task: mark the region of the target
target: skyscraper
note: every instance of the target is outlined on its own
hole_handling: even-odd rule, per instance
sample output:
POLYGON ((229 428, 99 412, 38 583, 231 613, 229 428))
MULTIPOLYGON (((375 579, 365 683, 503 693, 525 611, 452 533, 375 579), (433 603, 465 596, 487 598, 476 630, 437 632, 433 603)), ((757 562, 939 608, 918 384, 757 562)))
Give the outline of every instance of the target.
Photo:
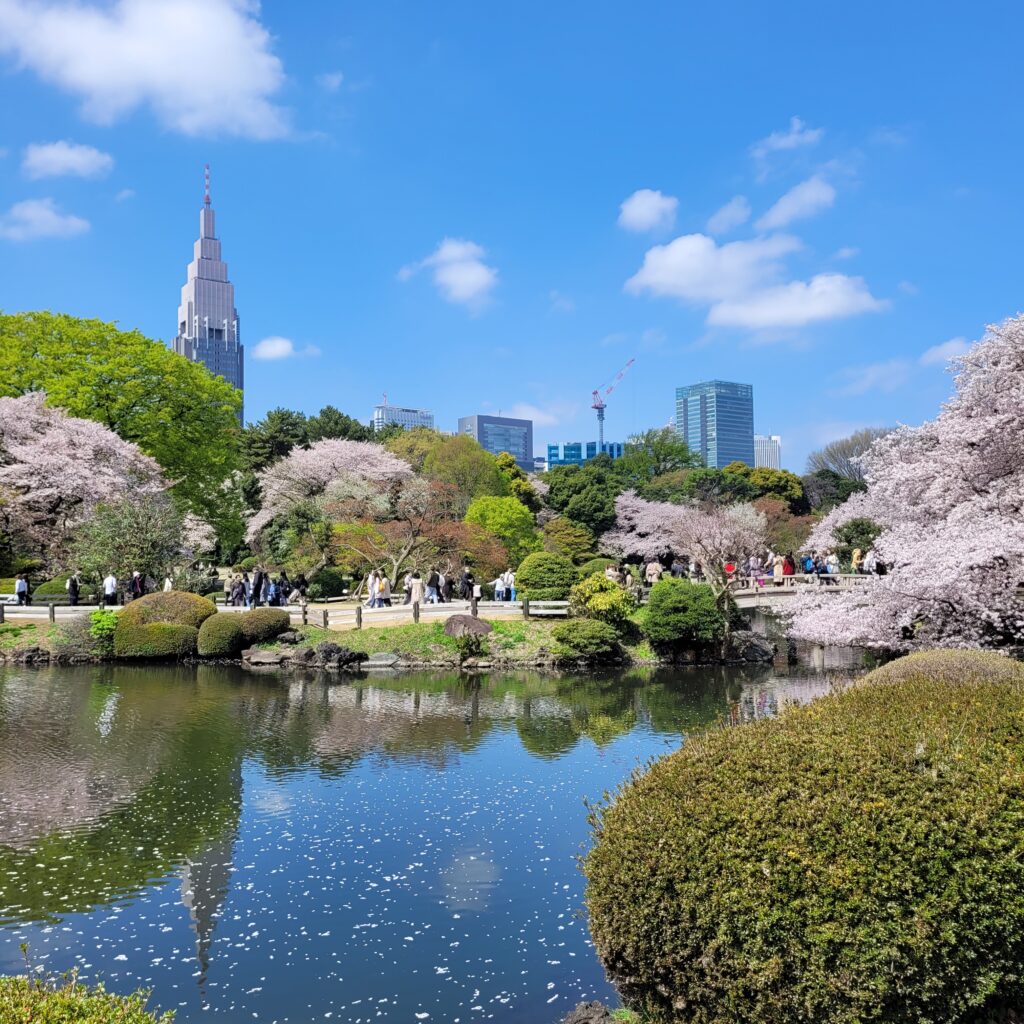
POLYGON ((496 455, 506 452, 512 455, 521 468, 527 472, 533 472, 533 424, 530 420, 484 415, 460 417, 458 424, 459 433, 473 437, 486 450, 496 455))
POLYGON ((187 280, 181 291, 181 300, 178 311, 178 331, 172 343, 173 351, 195 362, 199 362, 241 391, 244 385, 244 349, 240 342, 239 319, 234 303, 234 288, 228 279, 227 266, 221 257, 221 243, 215 232, 215 216, 211 204, 209 182, 209 166, 205 170, 204 202, 200 214, 199 237, 194 245, 194 256, 187 269, 187 280))
POLYGON ((755 468, 781 469, 781 437, 777 435, 766 435, 754 434, 755 468))
POLYGON ((400 407, 387 404, 386 395, 384 404, 375 406, 372 414, 371 423, 375 431, 379 431, 390 425, 397 425, 407 430, 419 427, 434 429, 434 417, 432 411, 428 410, 400 407))
POLYGON ((714 380, 676 388, 676 431, 685 439, 691 450, 699 454, 708 468, 721 468, 736 460, 754 467, 753 414, 752 385, 714 380))

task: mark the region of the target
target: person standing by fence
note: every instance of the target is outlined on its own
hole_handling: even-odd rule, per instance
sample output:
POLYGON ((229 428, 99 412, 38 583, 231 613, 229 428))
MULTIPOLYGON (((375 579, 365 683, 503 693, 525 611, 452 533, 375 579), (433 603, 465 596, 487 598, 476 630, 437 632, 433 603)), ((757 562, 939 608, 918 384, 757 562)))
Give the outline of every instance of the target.
POLYGON ((28 582, 25 574, 19 574, 15 580, 15 593, 18 605, 26 605, 29 603, 28 590, 28 582))
POLYGON ((103 587, 104 603, 108 605, 117 605, 117 593, 118 583, 116 575, 111 571, 103 580, 103 587))
POLYGON ((77 606, 79 601, 80 591, 80 581, 78 573, 74 572, 66 581, 66 590, 68 594, 69 604, 72 606, 77 606))

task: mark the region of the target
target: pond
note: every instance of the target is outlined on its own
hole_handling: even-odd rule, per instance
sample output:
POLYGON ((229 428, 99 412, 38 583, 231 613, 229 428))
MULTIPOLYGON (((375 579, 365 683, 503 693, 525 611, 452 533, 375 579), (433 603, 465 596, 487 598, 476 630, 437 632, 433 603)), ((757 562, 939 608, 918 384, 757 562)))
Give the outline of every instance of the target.
POLYGON ((588 837, 584 800, 598 800, 651 758, 677 748, 687 731, 721 720, 743 723, 828 691, 833 676, 801 670, 744 669, 638 670, 595 676, 492 675, 473 682, 455 675, 413 674, 335 682, 247 674, 227 667, 90 668, 0 669, 0 974, 24 971, 23 942, 31 967, 57 973, 76 966, 83 980, 103 979, 113 991, 150 988, 155 1006, 176 1010, 178 1024, 201 1020, 291 1022, 499 1021, 553 1024, 581 999, 615 1000, 588 941, 578 860, 588 837))

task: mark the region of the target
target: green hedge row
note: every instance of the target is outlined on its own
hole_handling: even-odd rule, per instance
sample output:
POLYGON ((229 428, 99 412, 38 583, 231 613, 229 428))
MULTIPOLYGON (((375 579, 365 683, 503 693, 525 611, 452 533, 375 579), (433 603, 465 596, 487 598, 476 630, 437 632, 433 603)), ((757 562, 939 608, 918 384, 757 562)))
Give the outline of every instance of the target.
POLYGON ((149 594, 128 603, 120 613, 122 622, 136 624, 161 623, 170 623, 190 626, 198 629, 206 619, 216 613, 216 606, 209 599, 193 593, 182 591, 169 591, 149 594))
POLYGON ((940 652, 909 657, 871 674, 862 684, 771 720, 688 738, 684 747, 633 779, 592 816, 596 842, 585 860, 586 898, 595 948, 627 1003, 655 1024, 862 1024, 961 1024, 995 1019, 996 1012, 1024 1007, 1024 666, 990 653, 940 652))
POLYGON ((227 657, 236 654, 245 646, 241 622, 242 615, 230 613, 218 613, 205 620, 198 631, 197 644, 197 651, 200 656, 227 657))
POLYGON ((123 621, 124 612, 114 632, 113 648, 117 658, 181 658, 197 653, 198 631, 194 626, 160 622, 138 624, 123 621))

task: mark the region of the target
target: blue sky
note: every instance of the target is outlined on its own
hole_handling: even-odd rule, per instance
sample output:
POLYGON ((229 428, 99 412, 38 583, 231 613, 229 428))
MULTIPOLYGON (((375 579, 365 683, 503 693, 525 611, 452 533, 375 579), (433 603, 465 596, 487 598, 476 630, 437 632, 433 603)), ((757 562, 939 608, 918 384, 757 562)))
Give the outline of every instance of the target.
POLYGON ((0 0, 0 308, 47 308, 111 320, 169 340, 198 222, 204 162, 212 166, 214 204, 247 347, 247 417, 280 405, 312 411, 329 402, 366 421, 385 390, 393 403, 433 408, 444 430, 475 411, 534 415, 537 445, 596 436, 589 395, 635 356, 636 364, 608 402, 608 438, 669 422, 676 385, 716 377, 754 384, 756 429, 784 436, 784 465, 800 471, 809 450, 856 427, 930 418, 950 389, 943 358, 1021 307, 1021 113, 1018 48, 1024 16, 1015 4, 863 4, 521 3, 513 5, 197 0, 0 0), (285 358, 255 359, 263 338, 289 339, 263 347, 285 358))

